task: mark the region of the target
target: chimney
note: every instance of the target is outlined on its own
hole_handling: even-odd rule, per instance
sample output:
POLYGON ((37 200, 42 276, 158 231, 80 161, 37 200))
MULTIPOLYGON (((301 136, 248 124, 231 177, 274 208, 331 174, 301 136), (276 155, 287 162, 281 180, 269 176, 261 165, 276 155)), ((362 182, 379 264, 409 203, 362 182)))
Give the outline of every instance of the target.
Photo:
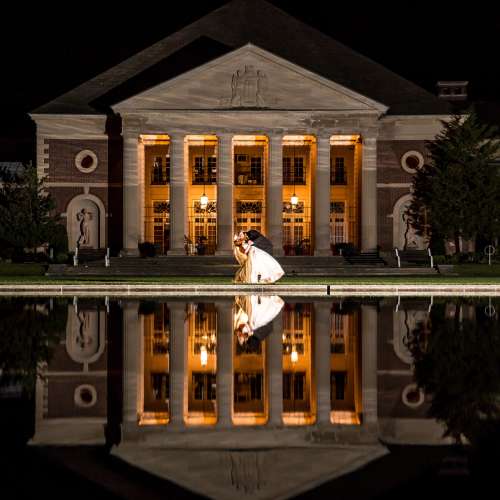
POLYGON ((467 100, 467 89, 468 81, 437 81, 438 93, 438 97, 445 100, 452 101, 463 101, 467 100))

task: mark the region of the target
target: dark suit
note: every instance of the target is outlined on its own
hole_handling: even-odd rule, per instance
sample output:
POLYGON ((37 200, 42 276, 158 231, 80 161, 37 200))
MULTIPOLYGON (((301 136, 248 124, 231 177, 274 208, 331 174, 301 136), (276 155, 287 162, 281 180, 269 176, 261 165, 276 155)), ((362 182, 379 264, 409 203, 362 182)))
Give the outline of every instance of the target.
POLYGON ((245 233, 251 241, 252 241, 253 245, 271 255, 273 254, 273 246, 270 240, 264 236, 258 231, 254 230, 250 230, 245 233))

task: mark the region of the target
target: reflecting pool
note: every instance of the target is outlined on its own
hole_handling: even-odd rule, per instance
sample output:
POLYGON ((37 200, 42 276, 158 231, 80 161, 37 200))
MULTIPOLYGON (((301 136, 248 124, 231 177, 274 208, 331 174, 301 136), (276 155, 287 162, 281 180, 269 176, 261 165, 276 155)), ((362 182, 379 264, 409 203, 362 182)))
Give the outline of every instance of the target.
MULTIPOLYGON (((233 297, 198 297, 192 300, 179 299, 47 298, 0 298, 0 390, 5 443, 37 445, 37 449, 80 450, 98 449, 125 463, 187 490, 209 498, 234 498, 239 493, 251 498, 283 498, 334 493, 339 478, 358 477, 361 486, 364 470, 404 451, 426 448, 429 463, 438 459, 437 476, 447 470, 460 477, 475 477, 473 463, 480 463, 483 476, 486 453, 495 453, 500 419, 500 298, 397 298, 285 298, 269 295, 245 295, 233 297), (447 466, 443 461, 452 452, 453 458, 447 466)), ((385 484, 381 474, 379 488, 385 484)))

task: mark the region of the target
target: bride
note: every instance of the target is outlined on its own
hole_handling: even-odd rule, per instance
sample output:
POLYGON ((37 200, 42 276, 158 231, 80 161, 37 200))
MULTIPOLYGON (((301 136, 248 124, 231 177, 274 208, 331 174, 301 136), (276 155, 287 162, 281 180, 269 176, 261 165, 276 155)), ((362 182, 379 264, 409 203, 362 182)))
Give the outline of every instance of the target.
POLYGON ((285 273, 279 263, 269 254, 255 245, 253 243, 244 232, 240 232, 239 235, 235 235, 234 240, 235 244, 234 251, 234 255, 240 266, 235 275, 234 283, 250 283, 254 284, 261 283, 273 283, 280 279, 285 273))
POLYGON ((243 296, 235 296, 234 330, 240 345, 249 344, 257 344, 273 332, 273 321, 284 306, 284 301, 278 296, 272 296, 247 295, 243 296))

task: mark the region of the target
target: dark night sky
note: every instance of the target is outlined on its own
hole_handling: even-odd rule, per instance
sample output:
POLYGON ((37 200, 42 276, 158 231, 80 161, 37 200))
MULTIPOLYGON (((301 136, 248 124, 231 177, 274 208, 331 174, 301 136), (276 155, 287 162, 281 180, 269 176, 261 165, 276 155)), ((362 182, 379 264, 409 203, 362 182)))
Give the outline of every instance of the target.
MULTIPOLYGON (((3 18, 1 50, 2 71, 0 96, 3 116, 0 132, 12 127, 12 118, 21 118, 24 112, 57 96, 225 3, 224 0, 207 0, 198 5, 192 2, 176 2, 175 9, 169 8, 173 2, 139 4, 129 7, 122 2, 116 11, 96 9, 104 4, 103 0, 99 4, 83 3, 65 3, 65 9, 47 2, 34 8, 22 2, 3 18), (25 19, 28 8, 30 17, 25 19)), ((500 12, 485 2, 480 10, 480 2, 470 2, 474 11, 458 7, 458 2, 446 2, 446 8, 434 9, 438 2, 400 2, 400 8, 365 8, 362 3, 312 0, 298 3, 282 0, 271 0, 275 5, 409 79, 434 92, 437 79, 462 79, 470 81, 469 92, 474 99, 500 101, 500 12)))

